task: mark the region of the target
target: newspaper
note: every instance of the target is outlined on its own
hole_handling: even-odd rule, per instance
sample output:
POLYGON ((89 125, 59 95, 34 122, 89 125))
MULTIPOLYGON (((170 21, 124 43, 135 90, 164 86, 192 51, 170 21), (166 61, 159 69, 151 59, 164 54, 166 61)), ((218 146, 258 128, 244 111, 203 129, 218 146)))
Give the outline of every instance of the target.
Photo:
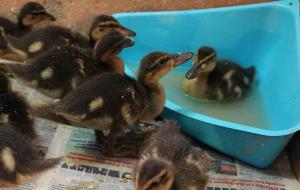
MULTIPOLYGON (((43 143, 41 147, 46 154, 46 157, 64 157, 63 161, 56 168, 41 176, 35 182, 15 188, 17 190, 134 190, 132 179, 132 168, 137 160, 128 158, 108 158, 103 155, 103 144, 96 144, 94 130, 82 128, 66 125, 43 119, 38 118, 35 125, 43 143)), ((204 171, 208 174, 209 180, 206 190, 299 190, 300 186, 291 170, 289 160, 285 151, 270 168, 264 170, 255 168, 230 158, 203 145, 199 145, 198 149, 202 156, 201 157, 204 171)), ((145 138, 158 128, 151 126, 137 125, 134 130, 125 132, 124 135, 141 134, 137 131, 142 130, 142 133, 149 132, 143 137, 145 138)), ((34 100, 49 101, 53 101, 39 95, 33 90, 29 88, 28 97, 34 97, 34 100)), ((23 88, 21 85, 18 90, 23 88)))
MULTIPOLYGON (((134 188, 132 181, 132 168, 136 161, 135 159, 123 158, 106 158, 102 155, 101 148, 95 144, 95 140, 94 131, 90 129, 76 128, 66 125, 58 124, 57 129, 48 150, 47 157, 53 157, 64 156, 64 159, 58 168, 54 170, 49 174, 40 178, 33 189, 40 190, 82 190, 86 189, 91 190, 133 190, 134 188)), ((207 190, 217 190, 234 189, 239 190, 243 189, 252 190, 296 190, 300 189, 300 185, 293 175, 289 166, 288 156, 283 153, 270 169, 264 170, 254 168, 227 157, 206 147, 198 149, 202 155, 204 165, 203 168, 209 176, 209 182, 207 186, 207 190)))
POLYGON ((207 186, 207 190, 221 189, 225 189, 227 188, 241 190, 239 189, 256 190, 300 190, 300 185, 296 179, 292 172, 289 164, 289 160, 285 151, 269 169, 258 169, 245 164, 240 162, 241 161, 231 159, 221 154, 211 150, 207 149, 201 151, 207 156, 207 158, 204 167, 207 172, 209 176, 209 182, 207 186))

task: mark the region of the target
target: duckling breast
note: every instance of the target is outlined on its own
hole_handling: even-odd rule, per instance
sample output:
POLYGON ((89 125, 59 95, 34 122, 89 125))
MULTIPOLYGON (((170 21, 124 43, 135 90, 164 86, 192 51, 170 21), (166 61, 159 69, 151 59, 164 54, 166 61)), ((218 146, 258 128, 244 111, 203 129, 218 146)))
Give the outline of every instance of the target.
POLYGON ((199 77, 201 78, 197 78, 189 80, 185 78, 183 80, 181 84, 181 90, 188 95, 198 99, 206 99, 207 97, 207 92, 208 88, 207 83, 207 78, 205 77, 199 77))

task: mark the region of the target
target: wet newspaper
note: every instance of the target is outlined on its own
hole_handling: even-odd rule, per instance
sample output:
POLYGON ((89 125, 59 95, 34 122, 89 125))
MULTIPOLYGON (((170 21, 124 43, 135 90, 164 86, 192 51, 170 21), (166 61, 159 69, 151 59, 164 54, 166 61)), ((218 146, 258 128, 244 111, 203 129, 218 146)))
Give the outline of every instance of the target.
MULTIPOLYGON (((132 169, 137 159, 121 158, 108 158, 102 155, 103 146, 96 143, 94 131, 95 130, 75 127, 54 122, 49 120, 38 118, 36 122, 35 126, 40 136, 42 143, 39 151, 47 157, 64 157, 63 161, 56 168, 41 176, 33 183, 21 186, 13 189, 20 190, 134 190, 132 179, 132 169)), ((257 169, 230 158, 204 145, 199 145, 199 151, 203 160, 203 168, 209 177, 209 181, 206 190, 300 190, 300 185, 291 171, 289 160, 286 153, 283 153, 269 169, 257 169)), ((25 88, 14 81, 14 86, 25 95, 26 92, 30 99, 29 102, 33 101, 53 101, 29 88, 25 88)), ((149 126, 139 125, 137 127, 147 127, 149 126)), ((151 130, 154 127, 150 126, 151 130)))

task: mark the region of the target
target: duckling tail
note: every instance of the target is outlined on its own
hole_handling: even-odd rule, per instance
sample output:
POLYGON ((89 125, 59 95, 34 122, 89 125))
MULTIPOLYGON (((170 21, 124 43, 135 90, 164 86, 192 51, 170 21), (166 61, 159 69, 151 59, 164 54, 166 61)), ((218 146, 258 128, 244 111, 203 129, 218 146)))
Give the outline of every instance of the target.
POLYGON ((255 66, 252 66, 250 67, 246 69, 245 68, 245 73, 248 77, 251 83, 253 82, 255 76, 256 70, 255 66))
POLYGON ((34 173, 38 173, 43 172, 54 167, 59 164, 62 159, 61 157, 59 158, 50 158, 46 159, 34 160, 30 163, 30 165, 26 166, 30 168, 30 172, 34 173))
POLYGON ((2 51, 7 49, 8 47, 7 46, 7 42, 5 38, 5 34, 3 30, 3 28, 1 28, 0 31, 0 50, 2 50, 2 51))
MULTIPOLYGON (((46 159, 38 158, 40 159, 33 160, 29 163, 26 164, 26 166, 18 166, 21 168, 20 171, 16 171, 16 181, 11 184, 8 180, 5 184, 1 184, 0 182, 0 187, 9 187, 17 185, 20 185, 28 183, 32 181, 41 174, 53 168, 57 165, 59 164, 62 159, 63 158, 52 158, 46 159)), ((29 155, 27 156, 31 156, 33 155, 29 155)))
POLYGON ((14 60, 1 59, 0 57, 0 71, 8 76, 10 76, 12 72, 13 73, 18 76, 20 77, 24 76, 26 72, 24 66, 27 64, 23 62, 13 61, 14 60))
POLYGON ((28 67, 24 66, 25 65, 12 64, 11 65, 7 65, 8 73, 9 73, 14 76, 21 79, 30 80, 31 77, 28 74, 28 67))
POLYGON ((36 116, 44 118, 55 121, 60 123, 69 124, 71 123, 66 120, 66 119, 61 116, 56 114, 56 112, 53 107, 55 103, 49 104, 42 102, 36 102, 35 104, 31 104, 32 109, 36 116))
POLYGON ((22 61, 26 59, 27 58, 27 54, 24 52, 13 47, 15 46, 12 45, 16 44, 21 43, 20 40, 15 37, 11 36, 6 34, 3 28, 0 28, 0 49, 1 57, 4 58, 11 60, 20 61, 22 61))

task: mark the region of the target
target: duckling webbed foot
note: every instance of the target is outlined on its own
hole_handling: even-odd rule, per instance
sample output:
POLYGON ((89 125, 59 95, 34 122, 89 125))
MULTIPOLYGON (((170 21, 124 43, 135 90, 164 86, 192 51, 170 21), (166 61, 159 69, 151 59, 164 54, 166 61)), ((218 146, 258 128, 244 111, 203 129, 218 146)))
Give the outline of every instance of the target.
MULTIPOLYGON (((145 141, 152 133, 157 132, 157 131, 160 127, 160 126, 158 122, 146 123, 141 122, 143 123, 138 123, 136 124, 131 128, 125 130, 118 134, 118 135, 113 146, 114 152, 111 156, 118 157, 127 157, 136 158, 141 150, 145 143, 145 141)), ((104 132, 99 130, 95 130, 96 142, 102 146, 106 147, 104 152, 108 152, 109 142, 108 137, 104 132)))
MULTIPOLYGON (((115 146, 116 140, 118 136, 121 132, 121 128, 112 128, 110 131, 108 136, 107 137, 108 142, 107 140, 107 142, 106 155, 110 157, 114 157, 115 153, 116 153, 115 146)), ((105 139, 104 137, 103 139, 105 139)))
POLYGON ((103 132, 104 131, 99 130, 95 130, 95 137, 96 143, 100 144, 104 144, 107 145, 108 143, 107 135, 106 137, 103 132))
POLYGON ((116 157, 124 157, 137 158, 138 156, 138 148, 137 144, 125 144, 119 145, 121 144, 115 144, 114 151, 115 151, 113 156, 116 157))
POLYGON ((127 133, 121 135, 121 133, 117 130, 111 130, 108 136, 105 136, 104 132, 99 130, 95 130, 96 142, 99 144, 104 145, 105 149, 106 156, 113 157, 127 157, 136 158, 138 154, 138 148, 137 144, 136 139, 134 139, 128 138, 127 133))

